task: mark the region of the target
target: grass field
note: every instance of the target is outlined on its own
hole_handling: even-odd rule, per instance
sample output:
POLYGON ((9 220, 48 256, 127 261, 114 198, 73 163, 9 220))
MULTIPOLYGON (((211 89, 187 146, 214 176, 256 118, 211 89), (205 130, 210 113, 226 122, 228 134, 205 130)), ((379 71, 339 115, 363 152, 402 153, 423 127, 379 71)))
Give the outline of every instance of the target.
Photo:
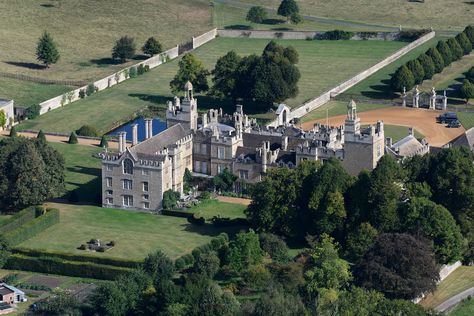
POLYGON ((157 215, 114 209, 104 208, 93 206, 81 206, 62 204, 54 204, 54 207, 61 209, 61 222, 18 246, 36 249, 45 249, 77 254, 84 254, 84 251, 75 249, 92 238, 99 239, 103 242, 113 240, 118 244, 112 249, 104 253, 97 253, 97 256, 124 258, 140 260, 152 251, 161 250, 174 259, 209 241, 223 231, 210 225, 196 226, 189 224, 185 218, 157 215))
POLYGON ((96 202, 101 191, 101 182, 100 178, 101 174, 101 160, 93 155, 99 153, 102 149, 98 147, 77 145, 73 145, 62 143, 48 143, 62 154, 65 160, 65 168, 66 192, 65 197, 70 192, 77 189, 79 201, 96 202))
POLYGON ((470 316, 474 315, 474 299, 469 299, 462 302, 453 310, 447 315, 451 316, 470 316))
MULTIPOLYGON (((0 1, 0 19, 2 23, 0 47, 0 72, 23 74, 33 77, 61 80, 73 80, 92 81, 114 72, 135 61, 120 65, 110 62, 111 50, 116 40, 123 35, 134 37, 137 47, 137 54, 141 53, 140 49, 147 38, 153 36, 159 39, 166 49, 188 40, 212 28, 208 0, 137 0, 133 1, 97 0, 56 0, 29 0, 27 1, 0 1), (35 50, 38 39, 45 30, 50 32, 57 44, 61 57, 57 64, 46 70, 36 61, 35 50)), ((44 100, 59 94, 49 88, 45 90, 30 88, 33 98, 25 100, 25 104, 29 105, 40 97, 44 100)), ((4 98, 14 98, 18 104, 23 104, 23 96, 12 89, 0 89, 0 95, 4 98)), ((10 85, 16 84, 14 79, 1 79, 0 87, 4 86, 4 80, 10 85)), ((33 84, 26 82, 27 86, 33 84)))
MULTIPOLYGON (((326 116, 329 117, 347 114, 347 106, 348 102, 342 101, 335 101, 333 100, 314 110, 310 112, 301 118, 302 123, 309 121, 326 118, 326 116)), ((378 109, 382 107, 391 107, 391 105, 375 104, 369 103, 357 102, 357 112, 361 112, 373 110, 378 109)))
MULTIPOLYGON (((422 2, 401 0, 373 0, 369 1, 357 0, 353 1, 335 0, 329 1, 299 0, 297 2, 300 7, 300 13, 303 14, 352 21, 364 22, 397 27, 400 25, 405 28, 409 27, 416 28, 428 28, 433 27, 437 29, 448 30, 461 29, 468 24, 473 23, 472 17, 474 13, 474 3, 470 1, 444 0, 435 0, 422 2)), ((268 6, 268 7, 277 8, 281 1, 279 0, 238 0, 243 2, 268 6)))
POLYGON ((187 210, 196 213, 200 216, 202 216, 207 219, 210 219, 215 216, 221 217, 236 218, 245 218, 244 210, 247 209, 245 205, 230 203, 222 202, 215 200, 210 199, 202 202, 199 204, 187 210))
POLYGON ((453 272, 444 280, 439 284, 435 292, 432 294, 427 295, 425 299, 420 302, 425 307, 429 308, 433 308, 445 301, 445 300, 474 286, 474 266, 461 266, 453 272))
POLYGON ((457 114, 458 118, 463 126, 466 130, 471 128, 474 127, 474 113, 472 112, 457 112, 457 114))
MULTIPOLYGON (((113 123, 125 117, 150 104, 156 104, 164 106, 172 96, 169 84, 176 72, 178 60, 174 60, 153 70, 135 79, 129 80, 85 99, 53 111, 34 120, 23 123, 19 127, 23 129, 41 129, 53 132, 69 132, 78 128, 84 124, 91 124, 104 133, 114 127, 113 123)), ((402 47, 406 43, 386 41, 325 41, 281 40, 281 44, 294 46, 298 51, 300 56, 298 66, 301 73, 301 78, 299 84, 299 95, 295 98, 285 101, 289 106, 296 106, 314 97, 382 59, 402 47)), ((217 59, 233 49, 241 55, 255 53, 260 54, 269 40, 261 39, 244 39, 218 38, 197 49, 195 53, 208 69, 212 69, 217 59)), ((229 101, 216 100, 208 97, 201 97, 198 104, 201 109, 211 107, 222 107, 230 111, 234 111, 234 105, 229 101)), ((244 110, 249 113, 249 108, 244 105, 244 110)))

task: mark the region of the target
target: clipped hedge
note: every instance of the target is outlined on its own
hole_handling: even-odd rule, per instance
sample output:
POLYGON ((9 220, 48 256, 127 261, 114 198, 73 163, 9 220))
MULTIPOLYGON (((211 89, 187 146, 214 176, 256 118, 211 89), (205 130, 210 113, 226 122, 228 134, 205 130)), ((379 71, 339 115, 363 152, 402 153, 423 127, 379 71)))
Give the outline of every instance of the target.
POLYGON ((16 213, 10 218, 4 222, 3 223, 0 227, 1 231, 4 233, 14 230, 36 218, 37 215, 36 206, 32 206, 20 211, 20 212, 16 213))
POLYGON ((5 266, 5 268, 13 270, 20 270, 44 273, 87 278, 110 280, 114 280, 117 276, 129 273, 133 270, 129 268, 118 267, 107 265, 103 265, 90 262, 83 262, 62 260, 56 257, 31 257, 19 254, 12 254, 9 258, 5 266))
MULTIPOLYGON (((52 226, 59 223, 60 219, 59 210, 55 209, 48 209, 45 214, 35 218, 11 231, 7 232, 4 236, 7 240, 10 246, 15 246, 33 237, 39 233, 52 226)), ((36 207, 35 210, 36 213, 36 207)))
POLYGON ((85 262, 94 263, 104 265, 108 265, 117 267, 132 268, 136 268, 142 263, 138 261, 116 258, 108 258, 93 256, 73 254, 59 252, 47 250, 39 250, 23 248, 15 248, 11 250, 15 254, 19 254, 24 256, 33 257, 41 257, 58 258, 64 260, 70 261, 85 262))

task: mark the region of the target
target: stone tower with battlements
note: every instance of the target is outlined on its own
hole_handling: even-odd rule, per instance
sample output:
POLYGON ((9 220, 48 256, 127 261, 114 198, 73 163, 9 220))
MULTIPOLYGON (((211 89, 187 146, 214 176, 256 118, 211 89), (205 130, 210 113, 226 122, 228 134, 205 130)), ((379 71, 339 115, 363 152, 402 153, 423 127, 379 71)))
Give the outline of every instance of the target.
POLYGON ((168 128, 179 123, 187 130, 197 131, 197 121, 198 117, 197 110, 197 101, 193 95, 193 87, 192 83, 188 81, 184 87, 184 97, 181 101, 178 97, 175 97, 173 102, 170 101, 168 104, 168 108, 166 114, 166 119, 168 128))

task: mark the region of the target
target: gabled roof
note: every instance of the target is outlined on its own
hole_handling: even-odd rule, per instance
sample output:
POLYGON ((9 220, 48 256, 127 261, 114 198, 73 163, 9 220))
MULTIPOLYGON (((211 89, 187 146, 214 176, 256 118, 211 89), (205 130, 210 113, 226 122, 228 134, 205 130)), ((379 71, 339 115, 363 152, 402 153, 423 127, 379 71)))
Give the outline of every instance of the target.
POLYGON ((188 134, 182 126, 181 124, 177 124, 170 127, 158 134, 130 148, 130 152, 138 158, 139 154, 144 155, 156 155, 160 151, 166 148, 172 147, 176 142, 183 138, 187 136, 188 134))
POLYGON ((424 147, 424 145, 414 136, 410 134, 410 135, 407 136, 398 141, 391 146, 391 149, 395 151, 398 155, 405 157, 409 157, 415 155, 418 151, 424 147))
POLYGON ((25 295, 25 293, 17 288, 13 286, 9 285, 5 283, 1 283, 0 286, 0 290, 3 286, 4 287, 8 289, 17 294, 25 295))
POLYGON ((474 127, 468 130, 463 134, 458 137, 452 141, 452 145, 456 147, 464 146, 469 148, 472 151, 474 151, 474 127))

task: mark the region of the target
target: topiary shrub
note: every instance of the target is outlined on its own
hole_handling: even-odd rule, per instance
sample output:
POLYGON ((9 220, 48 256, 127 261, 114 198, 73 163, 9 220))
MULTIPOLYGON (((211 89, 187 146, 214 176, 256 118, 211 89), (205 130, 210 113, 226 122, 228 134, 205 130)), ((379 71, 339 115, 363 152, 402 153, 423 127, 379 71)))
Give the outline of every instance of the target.
POLYGON ((100 142, 99 146, 102 148, 107 148, 109 147, 107 137, 104 135, 103 135, 100 142))
POLYGON ((140 64, 137 69, 137 74, 140 75, 144 74, 145 72, 145 68, 143 64, 140 64))
POLYGON ((144 71, 147 72, 151 71, 150 70, 150 66, 149 65, 145 65, 144 67, 144 71))
POLYGON ((77 131, 76 129, 76 134, 80 136, 95 137, 97 137, 99 134, 97 130, 93 127, 89 125, 82 125, 77 131))
POLYGON ((182 270, 186 267, 186 263, 184 259, 184 258, 180 257, 182 258, 178 258, 175 262, 175 268, 177 271, 181 271, 182 270))
POLYGON ((136 67, 131 67, 129 70, 129 77, 132 78, 136 78, 138 74, 137 69, 136 67))
POLYGON ((26 117, 29 119, 34 119, 40 115, 41 107, 39 104, 34 104, 27 109, 26 113, 26 117))
POLYGON ((89 96, 96 92, 97 90, 97 89, 93 83, 90 83, 87 87, 85 92, 87 96, 89 96))
POLYGON ((70 135, 68 142, 70 144, 77 144, 78 142, 77 136, 75 132, 72 132, 70 135))

